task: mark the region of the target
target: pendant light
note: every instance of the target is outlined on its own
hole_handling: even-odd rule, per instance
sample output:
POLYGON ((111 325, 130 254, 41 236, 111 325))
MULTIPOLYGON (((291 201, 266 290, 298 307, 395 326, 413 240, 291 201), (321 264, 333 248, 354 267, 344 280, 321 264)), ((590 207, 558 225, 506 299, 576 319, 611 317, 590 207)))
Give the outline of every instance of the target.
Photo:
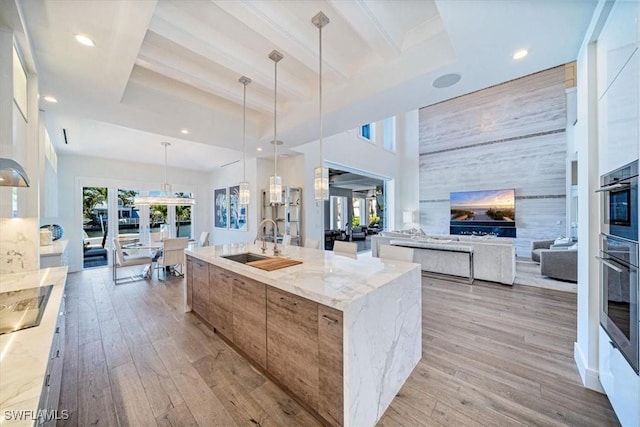
POLYGON ((283 55, 275 49, 269 54, 269 58, 274 61, 274 70, 275 68, 274 77, 274 136, 273 140, 274 150, 274 175, 270 177, 269 188, 269 199, 271 204, 282 204, 282 182, 281 178, 277 173, 277 149, 278 145, 277 134, 277 65, 280 60, 283 59, 283 55))
POLYGON ((195 199, 191 198, 174 197, 172 192, 171 185, 167 183, 167 149, 171 144, 168 142, 161 142, 165 149, 165 181, 162 188, 161 194, 158 196, 139 196, 134 198, 133 204, 137 206, 160 205, 195 205, 195 199))
POLYGON ((329 199, 329 189, 328 168, 324 168, 323 151, 323 121, 322 98, 322 28, 330 22, 329 18, 320 11, 313 17, 311 21, 319 30, 319 138, 320 160, 320 165, 314 169, 314 197, 316 201, 323 201, 329 199))
POLYGON ((243 104, 243 181, 239 185, 239 194, 238 205, 249 205, 250 199, 250 193, 249 184, 246 180, 246 97, 247 85, 253 81, 251 79, 245 76, 241 76, 239 82, 244 85, 243 104))

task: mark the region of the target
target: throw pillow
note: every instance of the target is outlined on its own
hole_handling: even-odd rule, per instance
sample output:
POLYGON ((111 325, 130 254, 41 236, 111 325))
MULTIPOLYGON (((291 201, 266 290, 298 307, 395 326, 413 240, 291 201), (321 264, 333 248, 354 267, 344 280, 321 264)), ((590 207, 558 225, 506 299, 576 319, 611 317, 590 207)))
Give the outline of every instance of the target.
POLYGON ((559 236, 559 237, 555 239, 554 243, 555 245, 560 244, 567 244, 572 242, 572 241, 570 237, 565 237, 559 236))

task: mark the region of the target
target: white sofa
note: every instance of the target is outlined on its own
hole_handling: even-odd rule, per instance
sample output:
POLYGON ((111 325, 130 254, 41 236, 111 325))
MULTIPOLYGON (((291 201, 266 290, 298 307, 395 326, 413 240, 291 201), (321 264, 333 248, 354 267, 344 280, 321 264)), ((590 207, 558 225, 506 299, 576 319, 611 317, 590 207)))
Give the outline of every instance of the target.
POLYGON ((431 235, 421 236, 413 236, 402 233, 392 232, 381 232, 380 234, 371 238, 372 256, 378 257, 379 246, 384 244, 401 245, 403 241, 408 241, 410 246, 414 246, 414 262, 421 264, 424 271, 441 273, 464 277, 469 277, 469 264, 467 254, 463 253, 446 251, 447 246, 470 246, 473 250, 473 266, 475 279, 490 281, 509 285, 513 285, 516 269, 514 239, 482 236, 431 235), (425 242, 425 248, 415 248, 417 242, 425 242), (440 245, 444 250, 436 250, 440 245))

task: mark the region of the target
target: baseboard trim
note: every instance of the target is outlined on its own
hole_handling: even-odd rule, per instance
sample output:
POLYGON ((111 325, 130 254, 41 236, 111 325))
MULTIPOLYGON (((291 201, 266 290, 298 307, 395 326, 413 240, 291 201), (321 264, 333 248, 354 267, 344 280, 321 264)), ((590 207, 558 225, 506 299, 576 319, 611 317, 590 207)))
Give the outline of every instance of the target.
POLYGON ((600 382, 599 377, 599 371, 591 369, 586 367, 585 359, 581 349, 576 342, 574 345, 574 360, 575 362, 584 387, 598 392, 604 394, 606 394, 600 382))

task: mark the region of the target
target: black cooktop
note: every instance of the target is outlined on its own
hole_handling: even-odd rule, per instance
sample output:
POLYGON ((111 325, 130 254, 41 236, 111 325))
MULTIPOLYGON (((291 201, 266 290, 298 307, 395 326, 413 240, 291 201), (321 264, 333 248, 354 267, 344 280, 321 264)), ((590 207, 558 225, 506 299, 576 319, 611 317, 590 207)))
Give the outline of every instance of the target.
POLYGON ((51 292, 54 285, 49 285, 45 286, 30 288, 0 293, 0 335, 9 333, 39 325, 51 292))

